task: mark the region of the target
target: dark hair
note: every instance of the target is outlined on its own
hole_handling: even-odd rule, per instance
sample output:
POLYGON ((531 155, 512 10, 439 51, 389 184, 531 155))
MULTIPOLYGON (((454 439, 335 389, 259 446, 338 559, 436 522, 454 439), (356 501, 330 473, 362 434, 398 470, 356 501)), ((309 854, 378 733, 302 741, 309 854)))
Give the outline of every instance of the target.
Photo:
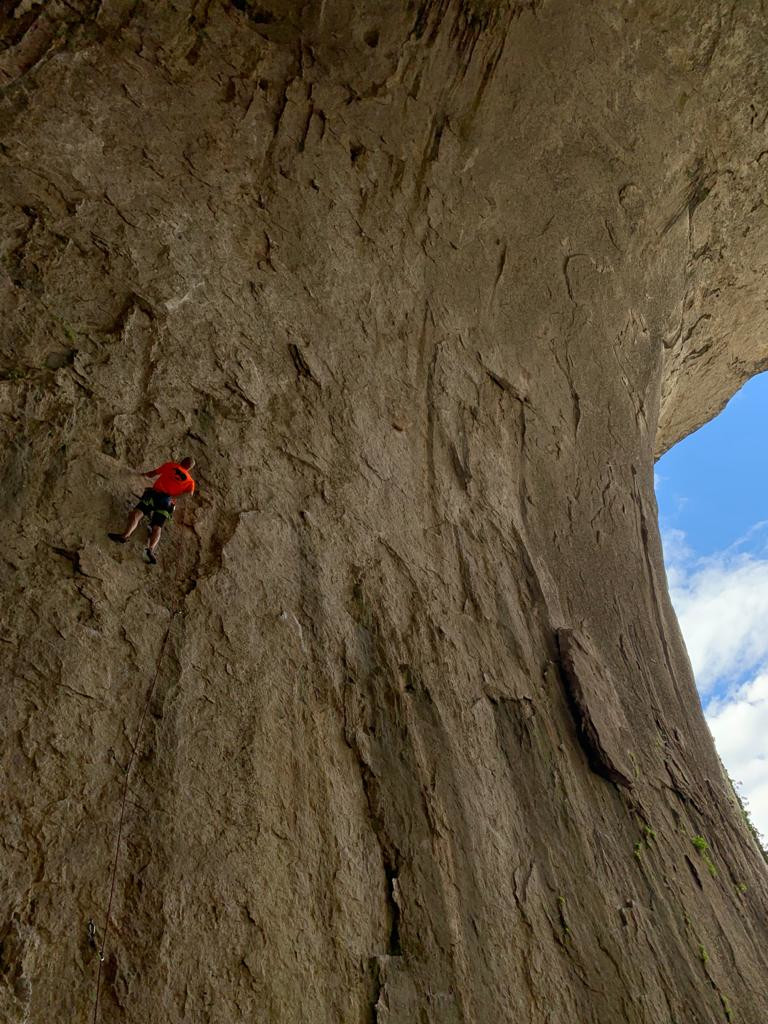
POLYGON ((190 457, 185 457, 180 461, 180 465, 188 469, 194 467, 195 463, 194 458, 190 457))

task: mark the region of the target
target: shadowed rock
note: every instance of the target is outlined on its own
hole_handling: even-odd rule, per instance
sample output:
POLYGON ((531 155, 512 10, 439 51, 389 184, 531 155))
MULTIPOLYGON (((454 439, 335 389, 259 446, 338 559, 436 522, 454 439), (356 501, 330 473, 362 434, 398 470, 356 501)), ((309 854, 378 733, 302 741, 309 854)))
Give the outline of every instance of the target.
POLYGON ((264 2, 21 2, 0 3, 0 376, 2 760, 0 1019, 12 1023, 91 1019, 125 770, 134 751, 98 1016, 102 1022, 257 1021, 272 1024, 573 1024, 766 1023, 768 875, 711 743, 666 587, 653 490, 653 457, 705 421, 766 361, 766 16, 759 2, 628 0, 264 2), (141 563, 141 543, 109 544, 143 483, 129 473, 187 453, 197 457, 198 496, 180 506, 152 571, 141 563))

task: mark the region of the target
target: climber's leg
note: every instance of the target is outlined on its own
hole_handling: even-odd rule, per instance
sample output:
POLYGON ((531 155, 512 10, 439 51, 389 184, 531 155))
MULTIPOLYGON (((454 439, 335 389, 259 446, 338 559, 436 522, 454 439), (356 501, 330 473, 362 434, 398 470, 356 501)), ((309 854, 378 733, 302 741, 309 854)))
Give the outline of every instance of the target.
POLYGON ((143 516, 143 512, 139 509, 134 509, 129 516, 125 530, 122 534, 116 533, 108 533, 110 539, 118 543, 125 543, 138 526, 143 516))
POLYGON ((124 535, 125 539, 128 539, 138 526, 144 514, 141 510, 137 508, 132 511, 129 517, 126 529, 124 535))
POLYGON ((155 551, 159 543, 162 531, 162 526, 153 524, 150 535, 149 544, 149 550, 154 554, 155 551))
POLYGON ((155 511, 156 504, 159 497, 165 500, 165 496, 160 496, 151 488, 147 488, 143 493, 137 505, 130 515, 125 530, 123 534, 113 533, 108 534, 109 538, 118 543, 125 543, 138 526, 141 521, 143 515, 152 516, 155 511))
POLYGON ((161 509, 157 509, 153 514, 150 521, 151 529, 148 547, 145 552, 145 557, 150 564, 156 564, 157 559, 155 553, 161 537, 162 529, 163 525, 171 519, 172 515, 173 505, 168 501, 167 508, 161 509))
POLYGON ((150 535, 149 546, 146 548, 145 553, 146 560, 151 564, 156 564, 157 560, 155 553, 155 550, 159 541, 161 533, 161 527, 157 526, 153 526, 150 535))

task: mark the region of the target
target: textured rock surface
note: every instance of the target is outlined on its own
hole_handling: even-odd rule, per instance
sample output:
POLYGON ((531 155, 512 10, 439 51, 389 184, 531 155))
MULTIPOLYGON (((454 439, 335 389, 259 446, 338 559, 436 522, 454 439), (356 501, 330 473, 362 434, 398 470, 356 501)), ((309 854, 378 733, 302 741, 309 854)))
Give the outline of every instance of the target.
POLYGON ((0 212, 3 750, 0 1019, 13 1023, 90 1019, 99 959, 87 936, 90 918, 102 933, 123 777, 172 608, 175 616, 131 778, 99 1019, 120 1022, 243 1021, 277 1024, 765 1023, 768 877, 714 753, 665 587, 652 486, 653 456, 715 413, 742 380, 766 365, 764 280, 768 133, 767 18, 759 0, 682 0, 335 2, 0 2, 0 212), (157 571, 106 541, 142 485, 125 467, 154 465, 171 453, 197 456, 200 493, 164 541, 157 571))

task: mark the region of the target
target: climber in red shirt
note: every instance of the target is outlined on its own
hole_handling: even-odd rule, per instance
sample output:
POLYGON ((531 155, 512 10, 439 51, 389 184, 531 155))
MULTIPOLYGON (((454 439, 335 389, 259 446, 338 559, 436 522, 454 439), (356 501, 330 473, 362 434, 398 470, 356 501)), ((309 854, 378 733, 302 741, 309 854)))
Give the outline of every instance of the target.
POLYGON ((171 521, 177 497, 185 493, 194 494, 195 483, 189 471, 194 467, 194 458, 186 457, 178 463, 168 461, 155 469, 140 474, 146 477, 155 478, 153 485, 145 490, 139 502, 130 515, 124 533, 108 533, 109 538, 117 543, 125 543, 136 529, 144 515, 149 519, 151 530, 149 542, 144 555, 150 564, 156 564, 155 552, 160 539, 162 528, 166 523, 171 521))

